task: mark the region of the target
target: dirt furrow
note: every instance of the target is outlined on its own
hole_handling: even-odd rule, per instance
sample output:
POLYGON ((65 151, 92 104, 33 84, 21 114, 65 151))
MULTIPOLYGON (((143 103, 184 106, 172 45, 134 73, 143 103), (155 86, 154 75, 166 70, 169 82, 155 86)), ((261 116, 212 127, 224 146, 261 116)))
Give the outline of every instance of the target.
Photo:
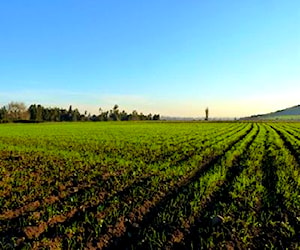
POLYGON ((176 184, 166 193, 157 193, 153 196, 151 200, 147 200, 140 206, 134 209, 128 216, 128 218, 120 217, 118 223, 111 227, 111 230, 106 234, 88 243, 87 248, 92 249, 96 247, 101 248, 117 248, 122 247, 123 249, 129 246, 131 242, 135 242, 139 240, 134 238, 134 235, 138 235, 135 233, 140 230, 144 230, 162 208, 168 205, 171 200, 175 198, 178 194, 182 192, 192 183, 199 179, 199 177, 203 174, 221 158, 224 153, 228 151, 237 143, 241 140, 245 138, 249 132, 254 128, 252 124, 251 127, 245 131, 245 133, 240 136, 230 144, 227 147, 222 153, 212 158, 208 159, 192 173, 185 177, 176 184), (128 235, 133 236, 128 239, 128 235))
POLYGON ((119 190, 111 191, 113 190, 108 190, 98 193, 97 197, 92 200, 87 201, 83 204, 70 210, 66 213, 57 215, 50 218, 46 221, 44 221, 35 226, 26 227, 18 234, 20 247, 25 242, 35 241, 43 237, 51 238, 56 237, 57 227, 66 226, 75 221, 83 221, 85 218, 85 213, 90 212, 96 212, 99 205, 112 198, 116 196, 120 196, 125 195, 132 189, 136 188, 138 186, 143 185, 148 182, 151 178, 151 176, 145 176, 138 179, 133 180, 127 183, 124 187, 119 190))
MULTIPOLYGON (((299 241, 300 224, 298 220, 286 206, 285 203, 285 199, 283 195, 277 191, 278 173, 278 167, 276 163, 277 159, 274 150, 282 151, 276 144, 274 149, 270 148, 273 146, 272 141, 269 141, 267 146, 269 147, 269 151, 266 156, 263 163, 263 167, 264 175, 263 184, 266 189, 266 195, 264 201, 262 210, 266 213, 270 215, 269 221, 272 221, 278 223, 287 223, 293 227, 296 233, 292 238, 286 234, 282 233, 282 230, 278 230, 278 227, 274 226, 270 223, 264 224, 263 230, 264 234, 260 239, 262 246, 268 244, 268 241, 280 248, 286 249, 290 248, 291 244, 295 242, 299 241)), ((273 131, 278 134, 281 139, 288 150, 296 160, 297 155, 293 148, 292 144, 291 144, 280 130, 273 126, 269 126, 273 131)), ((296 185, 292 187, 297 188, 296 185)), ((292 185, 296 183, 291 183, 292 185)))
MULTIPOLYGON (((278 129, 274 126, 269 126, 274 130, 275 130, 278 135, 279 135, 281 139, 284 143, 285 147, 290 151, 294 158, 298 160, 299 161, 300 159, 299 152, 297 152, 297 151, 292 144, 286 137, 283 132, 278 129)), ((297 139, 299 139, 296 136, 291 133, 288 133, 292 136, 297 139)))
POLYGON ((246 144, 242 151, 233 161, 232 166, 228 168, 224 181, 219 181, 216 186, 215 191, 210 195, 201 201, 201 210, 200 214, 192 214, 183 222, 181 227, 173 226, 177 229, 171 231, 168 238, 169 238, 168 242, 165 247, 168 249, 176 248, 174 249, 180 249, 188 247, 192 245, 196 247, 200 245, 198 233, 199 228, 202 228, 202 232, 206 232, 206 235, 200 235, 203 237, 208 236, 211 231, 215 225, 219 224, 223 219, 221 216, 213 216, 217 208, 216 204, 222 203, 224 204, 233 202, 228 198, 230 197, 229 193, 232 189, 236 178, 241 174, 244 169, 243 166, 248 154, 247 151, 252 143, 257 137, 259 132, 259 128, 252 136, 250 141, 246 144), (211 215, 212 216, 207 216, 207 213, 211 215))

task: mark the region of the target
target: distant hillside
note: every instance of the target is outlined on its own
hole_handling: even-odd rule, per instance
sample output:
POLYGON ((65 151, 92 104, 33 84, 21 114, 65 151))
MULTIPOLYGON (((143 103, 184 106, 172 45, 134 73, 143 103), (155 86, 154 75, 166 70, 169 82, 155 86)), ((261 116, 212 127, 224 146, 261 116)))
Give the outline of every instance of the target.
POLYGON ((249 117, 241 118, 241 120, 299 120, 300 122, 300 105, 298 105, 292 107, 265 114, 258 115, 254 115, 249 117))

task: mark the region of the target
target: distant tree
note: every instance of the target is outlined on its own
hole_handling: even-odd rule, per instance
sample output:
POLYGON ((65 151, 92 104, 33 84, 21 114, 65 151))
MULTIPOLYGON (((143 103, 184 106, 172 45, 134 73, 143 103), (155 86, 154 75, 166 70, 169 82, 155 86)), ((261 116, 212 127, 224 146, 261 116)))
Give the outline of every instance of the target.
POLYGON ((30 105, 30 107, 28 109, 29 116, 31 121, 37 121, 39 122, 44 120, 43 117, 43 115, 44 107, 39 104, 40 105, 32 104, 34 105, 30 105))
POLYGON ((27 111, 26 106, 23 102, 10 102, 8 105, 7 112, 8 110, 8 118, 13 121, 20 120, 24 120, 29 119, 29 116, 27 111))
POLYGON ((76 109, 72 111, 72 119, 70 120, 75 121, 79 121, 80 119, 80 113, 78 109, 76 109))
POLYGON ((44 114, 43 116, 45 117, 44 119, 48 121, 51 121, 56 122, 60 121, 61 117, 61 113, 60 108, 54 107, 56 108, 48 108, 44 114))
POLYGON ((160 115, 158 114, 154 114, 153 116, 153 120, 160 120, 160 115))
POLYGON ((141 112, 139 115, 139 120, 147 120, 147 116, 146 116, 141 112))
POLYGON ((35 121, 37 116, 37 108, 36 104, 32 104, 34 105, 30 105, 30 108, 29 106, 28 111, 30 116, 30 120, 35 121))
POLYGON ((59 120, 62 121, 69 121, 69 112, 65 109, 61 109, 59 110, 60 116, 59 120))
POLYGON ((132 112, 130 116, 130 120, 134 120, 135 122, 135 120, 139 120, 139 116, 137 111, 136 110, 132 111, 132 112))
POLYGON ((128 115, 125 111, 124 109, 120 114, 120 120, 123 121, 127 121, 128 119, 128 115))
POLYGON ((209 114, 209 109, 207 107, 205 110, 205 119, 207 122, 209 114))
POLYGON ((44 110, 43 108, 42 116, 42 120, 45 121, 59 121, 59 114, 55 114, 55 109, 45 108, 44 110))
POLYGON ((73 114, 72 105, 69 106, 67 121, 72 121, 73 119, 73 114))
POLYGON ((116 105, 114 105, 113 109, 109 111, 109 119, 113 121, 119 121, 120 119, 119 111, 119 107, 116 103, 116 105))
POLYGON ((44 107, 39 104, 38 103, 36 117, 36 121, 43 121, 43 113, 44 107))
POLYGON ((109 112, 107 111, 103 112, 102 112, 100 116, 100 121, 108 121, 109 119, 109 112))
POLYGON ((0 122, 7 122, 8 120, 8 112, 5 106, 4 105, 1 109, 0 107, 0 122))
POLYGON ((92 121, 99 121, 99 116, 93 115, 90 117, 91 122, 92 121))
POLYGON ((86 111, 81 115, 78 109, 73 109, 72 105, 69 106, 69 109, 63 109, 55 107, 53 108, 46 108, 39 104, 32 104, 27 110, 24 103, 20 102, 11 102, 5 107, 0 108, 0 122, 5 122, 23 120, 28 120, 41 122, 42 121, 52 122, 65 121, 106 121, 110 120, 114 121, 143 120, 159 120, 160 118, 159 114, 151 116, 152 114, 145 115, 141 112, 139 113, 135 110, 129 115, 125 110, 119 111, 119 105, 114 105, 112 109, 108 111, 104 111, 99 107, 99 115, 92 115, 86 111))

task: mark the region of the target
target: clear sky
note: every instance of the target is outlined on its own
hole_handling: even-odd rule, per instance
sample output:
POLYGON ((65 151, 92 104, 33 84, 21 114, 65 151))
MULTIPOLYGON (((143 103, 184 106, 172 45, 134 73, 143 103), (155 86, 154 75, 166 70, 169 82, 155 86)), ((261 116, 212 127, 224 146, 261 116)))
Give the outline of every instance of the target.
POLYGON ((268 112, 300 104, 300 0, 212 0, 208 1, 192 0, 61 0, 12 0, 0 2, 0 106, 4 105, 11 101, 21 101, 28 105, 35 103, 40 103, 45 106, 74 107, 96 113, 100 107, 110 109, 115 103, 130 113, 134 109, 147 113, 156 113, 173 116, 204 116, 205 107, 209 107, 211 116, 220 117, 237 117, 268 112))

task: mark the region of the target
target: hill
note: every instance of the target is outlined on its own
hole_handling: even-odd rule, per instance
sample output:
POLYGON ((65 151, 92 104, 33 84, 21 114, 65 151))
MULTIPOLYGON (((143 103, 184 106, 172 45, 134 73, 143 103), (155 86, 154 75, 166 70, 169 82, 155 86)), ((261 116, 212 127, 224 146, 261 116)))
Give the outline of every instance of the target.
POLYGON ((241 120, 299 120, 300 122, 300 105, 298 105, 296 106, 290 107, 285 109, 265 114, 255 115, 249 117, 241 118, 241 120))

